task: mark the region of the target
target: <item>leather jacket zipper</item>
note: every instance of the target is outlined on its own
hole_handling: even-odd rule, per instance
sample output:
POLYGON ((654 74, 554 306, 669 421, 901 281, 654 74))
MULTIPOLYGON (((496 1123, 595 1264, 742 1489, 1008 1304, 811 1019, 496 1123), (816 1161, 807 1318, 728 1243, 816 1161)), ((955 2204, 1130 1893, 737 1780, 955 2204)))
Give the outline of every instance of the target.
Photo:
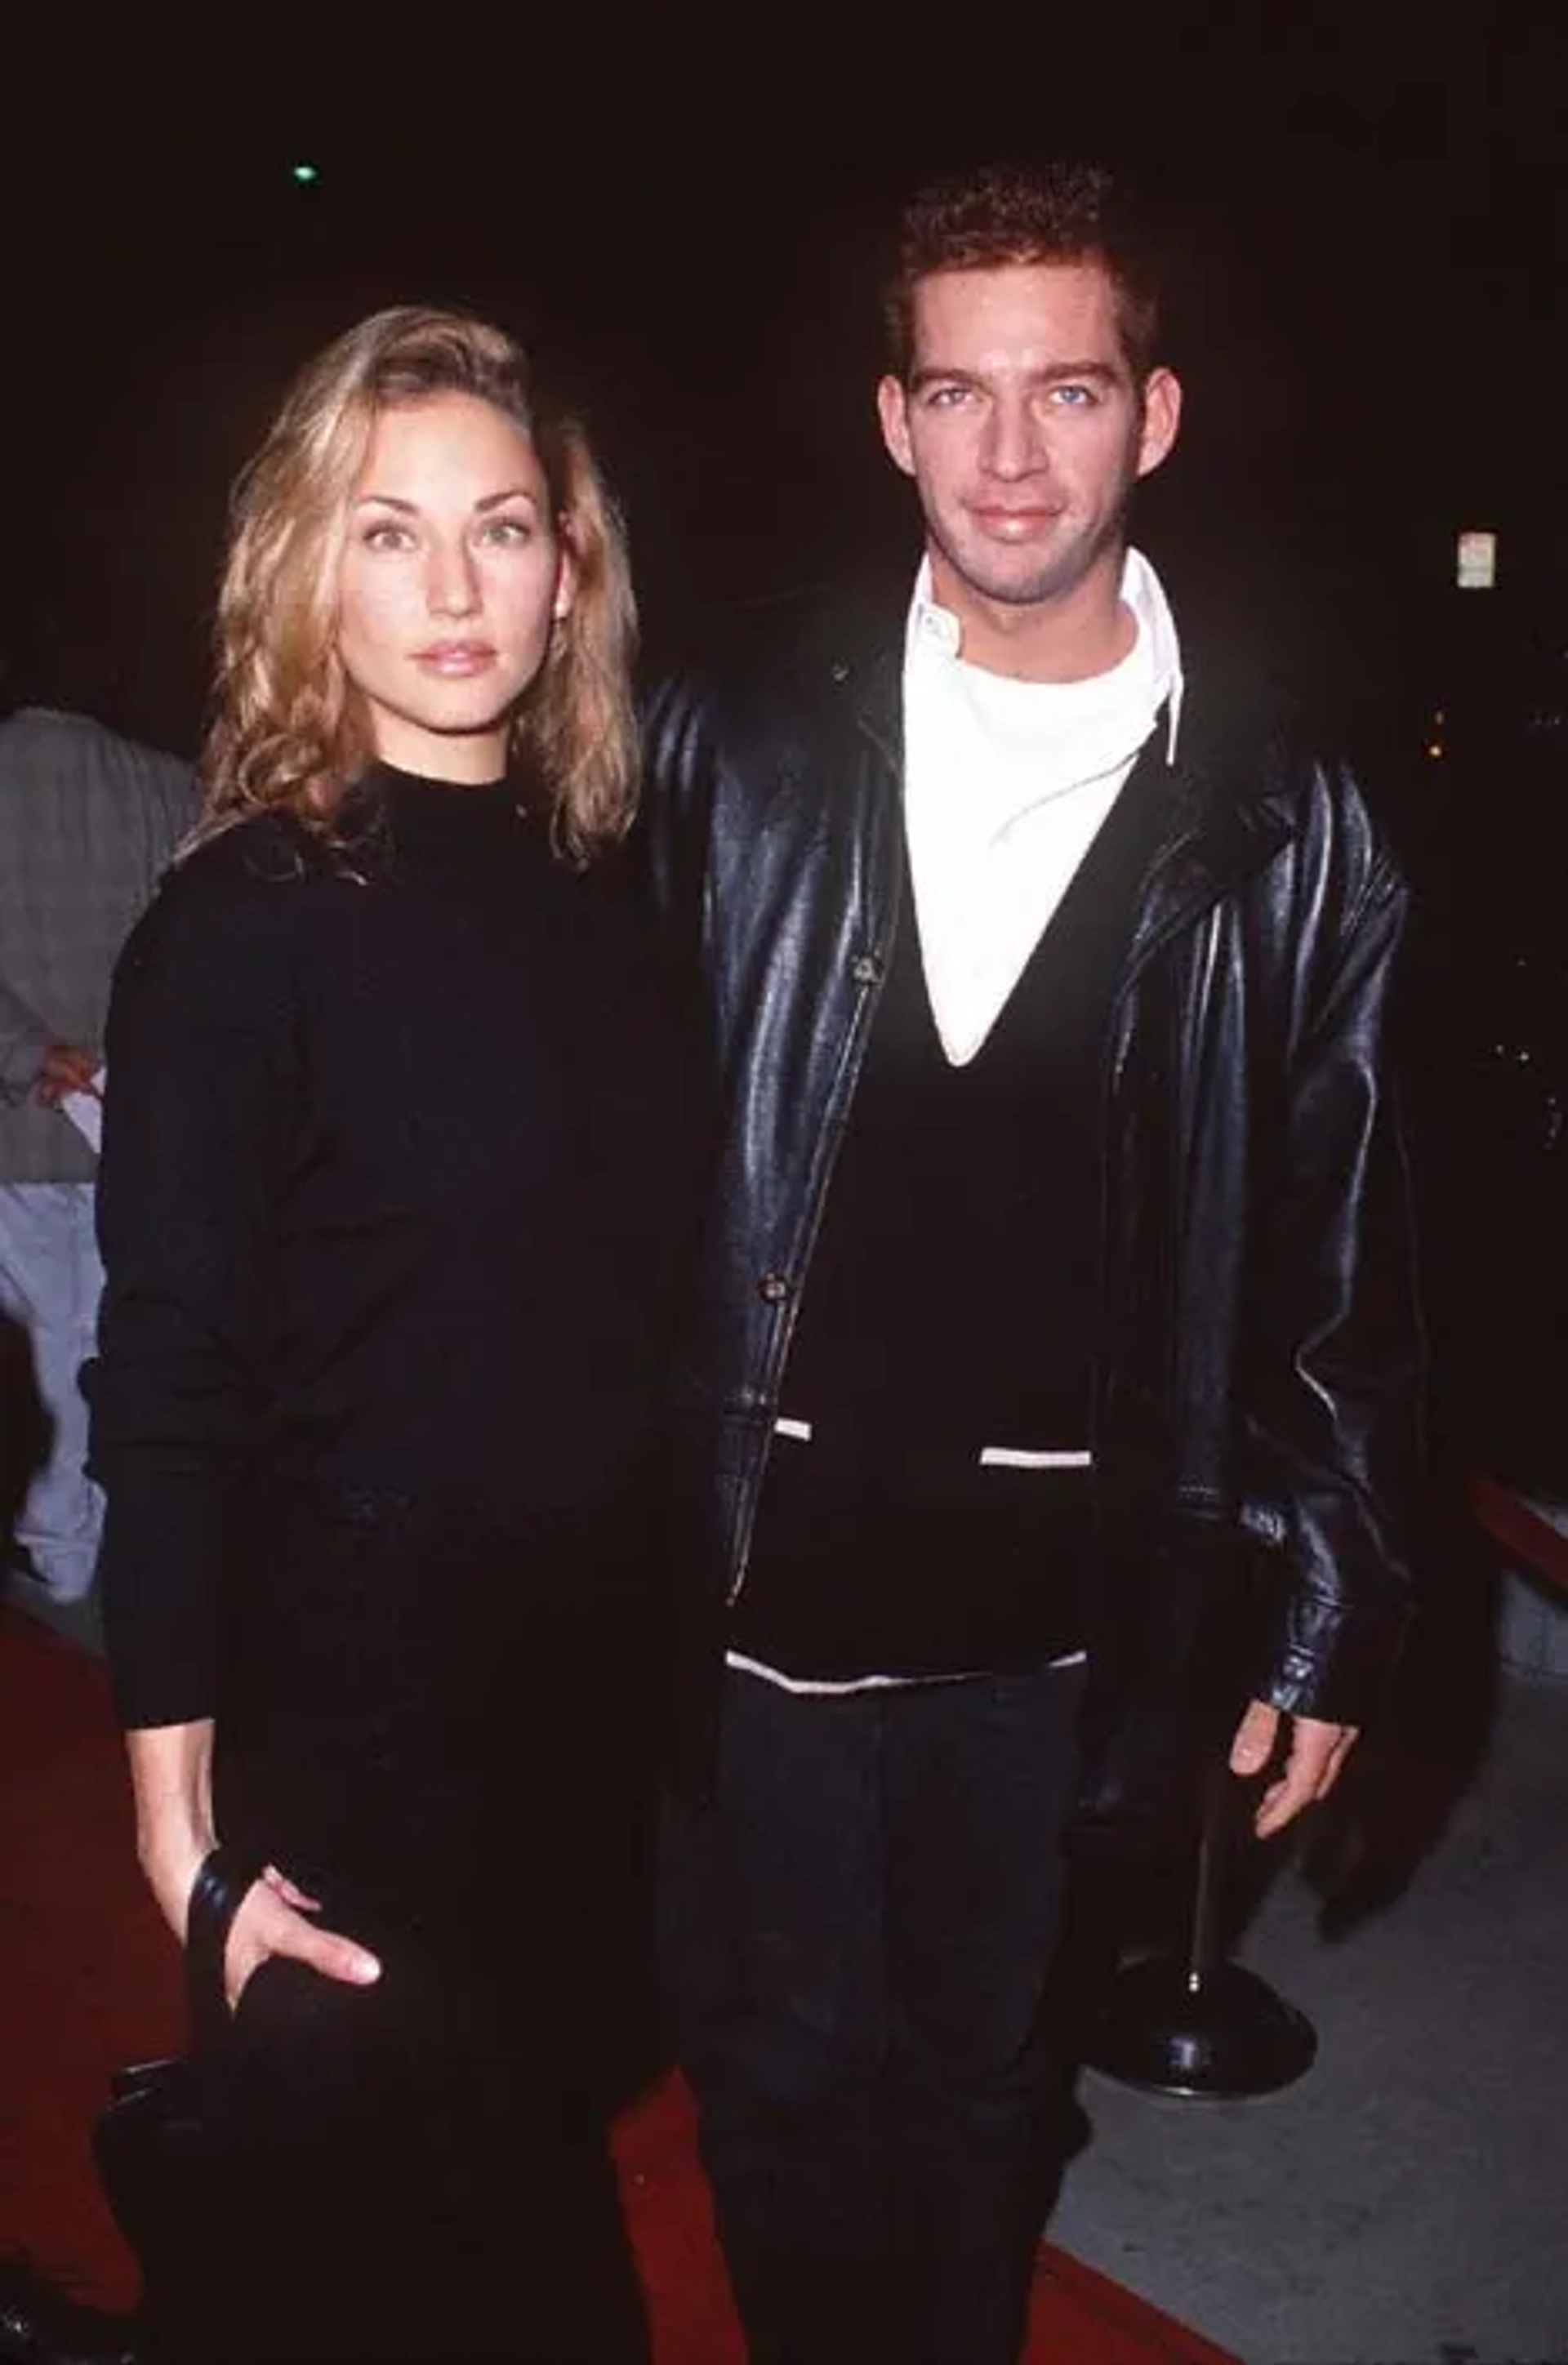
MULTIPOLYGON (((1135 946, 1125 972, 1117 983, 1105 1032, 1105 1052, 1101 1077, 1098 1149, 1100 1216, 1100 1255, 1098 1283, 1098 1313, 1090 1363, 1089 1432, 1092 1497, 1097 1507, 1100 1499, 1103 1387, 1105 1364, 1104 1345, 1109 1316, 1112 1245, 1110 1238, 1111 1169, 1110 1148, 1114 1050, 1126 1005, 1148 965, 1213 898, 1195 899, 1170 914, 1145 942, 1135 946)), ((1192 841, 1191 834, 1177 839, 1156 859, 1164 864, 1176 858, 1192 841)), ((1168 1276, 1172 1260, 1167 1233, 1164 1272, 1168 1276)), ((1094 1525, 1100 1524, 1096 1507, 1094 1525)))
MULTIPOLYGON (((792 1293, 765 1389, 767 1407, 769 1454, 772 1450, 772 1421, 776 1418, 778 1395, 795 1331, 804 1283, 825 1209, 827 1195, 872 1023, 886 981, 897 930, 902 922, 902 871, 894 869, 885 945, 868 948, 876 965, 875 974, 861 978, 859 997, 852 1015, 844 1058, 841 1115, 828 1148, 825 1168, 811 1213, 796 1269, 800 1278, 792 1293)), ((734 1573, 725 1599, 732 1609, 744 1590, 766 1471, 748 1493, 744 1530, 737 1541, 734 1573)))

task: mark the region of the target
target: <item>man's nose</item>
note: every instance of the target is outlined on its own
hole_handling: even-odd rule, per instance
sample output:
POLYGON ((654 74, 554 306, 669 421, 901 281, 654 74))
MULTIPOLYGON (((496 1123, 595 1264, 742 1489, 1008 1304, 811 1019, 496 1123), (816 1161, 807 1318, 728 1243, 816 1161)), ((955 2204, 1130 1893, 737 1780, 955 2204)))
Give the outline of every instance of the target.
POLYGON ((990 472, 1002 478, 1016 478, 1035 472, 1046 464, 1046 441, 1031 407, 1026 401, 998 401, 990 413, 982 453, 983 463, 990 472))

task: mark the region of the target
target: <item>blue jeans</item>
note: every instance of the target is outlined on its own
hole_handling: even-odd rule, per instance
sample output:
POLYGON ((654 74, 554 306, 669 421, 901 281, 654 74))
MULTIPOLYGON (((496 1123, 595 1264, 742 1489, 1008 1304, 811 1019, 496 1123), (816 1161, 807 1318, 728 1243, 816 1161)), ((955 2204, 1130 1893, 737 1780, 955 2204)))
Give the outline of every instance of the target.
POLYGON ((1059 1668, 834 1698, 800 1697, 738 1671, 728 1676, 719 1768, 710 1799, 667 1806, 662 1844, 661 1951, 677 2047, 700 2106, 702 2149, 753 2365, 1015 2365, 1021 2348, 1036 2236, 1045 2061, 1041 2020, 1061 1911, 1063 1828, 1074 1796, 1081 1669, 1059 1668))
POLYGON ((52 1440, 46 1463, 33 1476, 17 1519, 15 1539, 42 1592, 59 1601, 75 1601, 88 1594, 95 1573, 102 1524, 102 1495, 86 1473, 87 1408, 77 1380, 81 1366, 93 1352, 103 1275, 95 1233, 93 1184, 69 1182, 0 1184, 0 1304, 29 1334, 39 1391, 52 1424, 52 1440))

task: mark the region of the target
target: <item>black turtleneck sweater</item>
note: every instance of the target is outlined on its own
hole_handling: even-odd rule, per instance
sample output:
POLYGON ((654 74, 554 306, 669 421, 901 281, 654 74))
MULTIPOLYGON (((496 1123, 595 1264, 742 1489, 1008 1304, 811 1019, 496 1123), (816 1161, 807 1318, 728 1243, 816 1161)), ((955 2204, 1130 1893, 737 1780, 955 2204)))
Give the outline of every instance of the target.
POLYGON ((109 1022, 100 1222, 107 1272, 99 1361, 89 1371, 94 1466, 108 1496, 103 1576, 119 1707, 129 1725, 187 1721, 215 1711, 225 1577, 248 1504, 315 1487, 334 1499, 459 1505, 504 1533, 537 1516, 623 1498, 644 1475, 681 1234, 693 1201, 694 1093, 633 860, 621 853, 575 871, 552 852, 545 823, 521 812, 514 787, 455 788, 376 767, 356 793, 343 847, 328 851, 285 820, 255 819, 207 844, 174 873, 121 957, 109 1022))

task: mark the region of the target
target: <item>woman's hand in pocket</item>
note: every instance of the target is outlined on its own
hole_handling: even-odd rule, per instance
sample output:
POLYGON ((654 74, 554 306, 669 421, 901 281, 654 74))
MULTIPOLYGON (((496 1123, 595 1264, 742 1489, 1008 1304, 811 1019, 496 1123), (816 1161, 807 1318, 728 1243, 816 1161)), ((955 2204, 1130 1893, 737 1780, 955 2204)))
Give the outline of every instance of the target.
MULTIPOLYGON (((134 1729, 126 1737, 136 1803, 139 1860, 161 1911, 182 1945, 186 1942, 189 1902, 195 1880, 215 1840, 211 1772, 215 1732, 210 1719, 183 1724, 134 1729)), ((272 1956, 298 1960, 326 1978, 353 1985, 370 1985, 381 1975, 379 1960, 347 1936, 325 1931, 312 1918, 320 1907, 276 1868, 270 1866, 242 1900, 230 1933, 225 1963, 225 1991, 231 2010, 254 1970, 272 1956)))
POLYGON ((373 1984, 382 1972, 379 1959, 347 1935, 325 1930, 312 1917, 320 1911, 318 1900, 305 1894, 280 1869, 270 1866, 243 1899, 230 1932, 225 1961, 225 1993, 231 2010, 237 2007, 248 1981, 263 1963, 275 1957, 298 1961, 325 1978, 359 1987, 373 1984))

